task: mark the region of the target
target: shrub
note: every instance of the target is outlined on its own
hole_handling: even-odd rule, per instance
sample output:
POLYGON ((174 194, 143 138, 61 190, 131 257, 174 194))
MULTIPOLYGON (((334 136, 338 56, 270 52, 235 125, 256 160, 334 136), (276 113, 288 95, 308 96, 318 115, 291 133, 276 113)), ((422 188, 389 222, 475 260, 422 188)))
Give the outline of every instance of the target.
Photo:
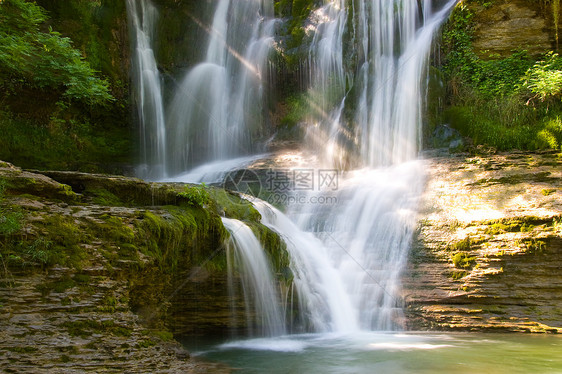
POLYGON ((529 102, 535 99, 538 99, 543 102, 549 100, 562 98, 562 60, 557 53, 549 52, 544 59, 536 62, 533 67, 529 68, 521 79, 522 83, 520 88, 528 90, 533 96, 529 97, 529 102))
POLYGON ((91 105, 98 104, 103 104, 113 100, 107 82, 95 76, 95 72, 83 58, 79 50, 74 48, 70 39, 63 37, 58 33, 49 28, 48 32, 40 32, 40 27, 48 18, 44 9, 33 3, 20 0, 7 0, 0 3, 0 79, 0 86, 4 86, 5 91, 17 86, 30 86, 36 88, 61 91, 64 97, 84 102, 91 105))

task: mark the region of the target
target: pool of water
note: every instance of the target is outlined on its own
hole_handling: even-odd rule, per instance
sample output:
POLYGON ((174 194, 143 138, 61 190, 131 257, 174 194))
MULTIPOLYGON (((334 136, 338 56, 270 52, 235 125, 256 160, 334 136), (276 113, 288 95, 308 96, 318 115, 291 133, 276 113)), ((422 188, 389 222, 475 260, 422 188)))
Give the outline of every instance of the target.
POLYGON ((234 373, 284 373, 360 374, 385 373, 529 373, 562 373, 562 337, 553 335, 501 334, 480 334, 476 333, 458 334, 392 333, 362 333, 348 336, 317 334, 293 335, 284 337, 236 340, 218 343, 199 340, 183 342, 194 355, 206 360, 225 363, 235 369, 234 373))

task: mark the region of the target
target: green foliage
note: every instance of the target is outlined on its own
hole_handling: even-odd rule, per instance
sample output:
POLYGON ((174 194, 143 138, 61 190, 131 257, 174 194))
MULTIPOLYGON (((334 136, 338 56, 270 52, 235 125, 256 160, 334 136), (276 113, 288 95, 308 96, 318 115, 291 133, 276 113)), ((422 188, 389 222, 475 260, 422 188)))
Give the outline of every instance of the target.
POLYGON ((5 190, 5 181, 0 178, 0 243, 2 237, 7 237, 16 233, 21 229, 23 216, 19 211, 12 208, 2 206, 5 190))
POLYGON ((276 15, 287 20, 284 24, 284 28, 282 32, 283 38, 284 50, 289 52, 285 57, 286 61, 289 65, 293 65, 300 61, 299 52, 303 52, 306 48, 304 41, 306 36, 305 27, 305 22, 314 8, 317 6, 316 1, 304 0, 280 0, 274 2, 274 7, 276 15))
POLYGON ((104 104, 113 99, 106 81, 96 77, 95 72, 83 58, 81 52, 72 46, 71 40, 50 29, 46 32, 41 32, 40 27, 47 19, 44 9, 35 4, 21 0, 6 0, 0 4, 0 76, 3 82, 4 89, 12 89, 18 86, 29 86, 42 89, 61 91, 64 97, 77 100, 91 105, 104 104))
POLYGON ((209 193, 205 190, 205 186, 186 186, 183 192, 178 193, 178 197, 179 197, 188 204, 195 207, 203 207, 210 203, 210 197, 209 193))
POLYGON ((60 169, 79 169, 86 172, 92 172, 107 171, 105 165, 111 165, 119 162, 128 163, 132 153, 130 137, 130 132, 127 128, 114 126, 104 129, 99 129, 86 120, 82 121, 78 119, 62 119, 58 117, 68 117, 67 113, 62 112, 54 114, 45 124, 0 110, 0 159, 8 160, 22 167, 31 168, 60 169))
POLYGON ((453 106, 447 109, 444 114, 444 119, 464 135, 472 138, 475 144, 486 144, 494 147, 499 150, 503 151, 513 149, 530 150, 534 150, 539 147, 537 137, 538 132, 537 128, 522 123, 514 125, 504 123, 507 116, 503 116, 505 108, 491 100, 489 103, 466 103, 462 105, 453 106))
POLYGON ((301 121, 306 118, 306 116, 310 114, 310 106, 308 102, 309 98, 307 93, 300 93, 302 94, 290 96, 287 100, 287 105, 289 109, 288 113, 281 119, 281 125, 283 125, 290 129, 294 128, 301 121))
POLYGON ((516 92, 520 78, 529 68, 533 63, 526 51, 516 51, 509 57, 502 59, 497 56, 491 56, 486 60, 481 59, 474 53, 472 46, 473 30, 474 26, 473 21, 474 15, 467 6, 461 3, 454 11, 443 32, 443 39, 445 58, 443 71, 452 85, 453 94, 458 94, 461 85, 467 85, 473 88, 480 95, 486 98, 493 98, 499 96, 508 96, 516 92))
POLYGON ((562 149, 562 122, 561 117, 557 115, 556 117, 551 119, 547 119, 545 123, 543 128, 538 132, 537 137, 539 142, 542 147, 549 148, 558 149, 562 149))
POLYGON ((560 104, 562 96, 562 60, 557 54, 550 52, 536 62, 526 51, 516 51, 508 57, 490 56, 486 59, 479 58, 472 49, 472 42, 474 26, 474 15, 466 4, 461 3, 455 9, 443 32, 444 65, 441 69, 444 77, 448 82, 449 105, 444 111, 440 119, 430 121, 444 121, 449 123, 464 135, 472 138, 475 144, 486 144, 502 151, 514 149, 533 150, 544 148, 560 149, 562 145, 562 108, 560 104))
POLYGON ((535 63, 533 67, 529 68, 521 79, 522 83, 521 87, 530 91, 534 96, 529 99, 530 101, 536 98, 543 102, 549 100, 556 99, 560 100, 562 97, 562 60, 557 53, 549 52, 544 59, 535 63))

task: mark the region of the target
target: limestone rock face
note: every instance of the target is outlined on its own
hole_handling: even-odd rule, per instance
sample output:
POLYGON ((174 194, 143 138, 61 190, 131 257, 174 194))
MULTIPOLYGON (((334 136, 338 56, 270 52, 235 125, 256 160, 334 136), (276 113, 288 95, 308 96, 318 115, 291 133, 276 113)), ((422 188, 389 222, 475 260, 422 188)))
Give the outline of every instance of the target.
POLYGON ((556 47, 555 32, 550 13, 550 8, 542 9, 539 1, 513 0, 515 1, 496 1, 486 7, 479 5, 474 5, 475 19, 476 25, 473 44, 475 52, 482 58, 487 58, 491 55, 499 55, 503 57, 510 55, 515 50, 527 50, 532 54, 538 54, 556 47))
POLYGON ((410 255, 410 260, 403 277, 403 288, 408 328, 415 329, 482 331, 549 332, 562 332, 562 218, 562 171, 562 156, 557 154, 522 154, 435 158, 428 161, 429 179, 421 211, 419 234, 410 255))

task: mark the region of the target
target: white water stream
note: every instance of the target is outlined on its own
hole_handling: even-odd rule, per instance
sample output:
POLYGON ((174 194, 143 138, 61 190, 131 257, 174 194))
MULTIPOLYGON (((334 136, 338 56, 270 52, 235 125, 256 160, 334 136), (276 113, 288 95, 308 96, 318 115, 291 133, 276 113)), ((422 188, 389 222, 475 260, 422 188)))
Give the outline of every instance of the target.
POLYGON ((128 16, 133 37, 133 52, 132 65, 133 81, 132 85, 138 112, 141 158, 141 164, 138 174, 145 178, 160 178, 166 175, 165 167, 167 155, 166 133, 162 92, 161 79, 152 46, 155 38, 155 30, 158 13, 156 9, 149 0, 127 0, 128 16))
POLYGON ((247 324, 250 329, 255 326, 261 330, 265 336, 278 336, 286 333, 284 319, 281 312, 280 302, 273 279, 271 268, 260 243, 250 228, 242 222, 234 219, 222 218, 222 222, 231 235, 227 252, 229 279, 232 288, 234 283, 233 278, 235 272, 240 274, 247 308, 253 305, 253 310, 247 310, 246 315, 249 320, 247 324))
MULTIPOLYGON (((306 201, 320 201, 319 197, 334 196, 330 204, 302 204, 288 207, 286 215, 262 201, 254 201, 264 223, 283 237, 290 255, 298 312, 297 320, 289 319, 290 331, 351 333, 363 330, 393 330, 401 327, 400 272, 405 262, 416 221, 417 204, 424 185, 423 166, 418 156, 428 60, 433 37, 457 0, 448 0, 435 12, 431 0, 327 0, 311 15, 313 34, 308 55, 311 85, 308 94, 310 113, 304 147, 318 155, 321 163, 310 167, 346 170, 340 174, 336 191, 314 190, 306 194, 306 201), (350 70, 351 61, 355 61, 356 71, 350 70)), ((248 159, 239 157, 255 151, 252 140, 258 138, 264 122, 265 63, 273 43, 276 21, 272 16, 272 1, 218 0, 212 23, 208 28, 209 41, 205 60, 191 69, 179 85, 166 111, 165 131, 148 115, 143 129, 151 140, 165 133, 165 153, 151 157, 164 160, 164 170, 173 174, 187 173, 171 180, 180 181, 207 180, 224 175, 223 170, 248 159), (187 169, 205 162, 210 164, 186 173, 187 169)), ((267 306, 279 301, 271 272, 258 241, 243 223, 225 218, 223 222, 232 235, 238 266, 244 270, 244 287, 267 335, 281 334, 288 330, 283 324, 286 318, 267 306)), ((158 81, 152 53, 134 57, 149 66, 153 74, 142 75, 141 94, 146 86, 155 98, 160 87, 149 82, 158 81)), ((145 32, 138 19, 149 19, 132 12, 137 34, 145 32)), ((293 296, 287 298, 286 310, 291 310, 293 296)))
POLYGON ((205 60, 191 69, 179 84, 167 109, 168 148, 173 157, 168 158, 168 169, 173 173, 179 173, 204 162, 223 160, 247 155, 258 150, 253 139, 259 138, 264 121, 264 93, 267 83, 266 64, 273 42, 273 35, 276 21, 272 16, 272 4, 266 1, 244 0, 218 0, 211 27, 205 30, 210 36, 205 60))

